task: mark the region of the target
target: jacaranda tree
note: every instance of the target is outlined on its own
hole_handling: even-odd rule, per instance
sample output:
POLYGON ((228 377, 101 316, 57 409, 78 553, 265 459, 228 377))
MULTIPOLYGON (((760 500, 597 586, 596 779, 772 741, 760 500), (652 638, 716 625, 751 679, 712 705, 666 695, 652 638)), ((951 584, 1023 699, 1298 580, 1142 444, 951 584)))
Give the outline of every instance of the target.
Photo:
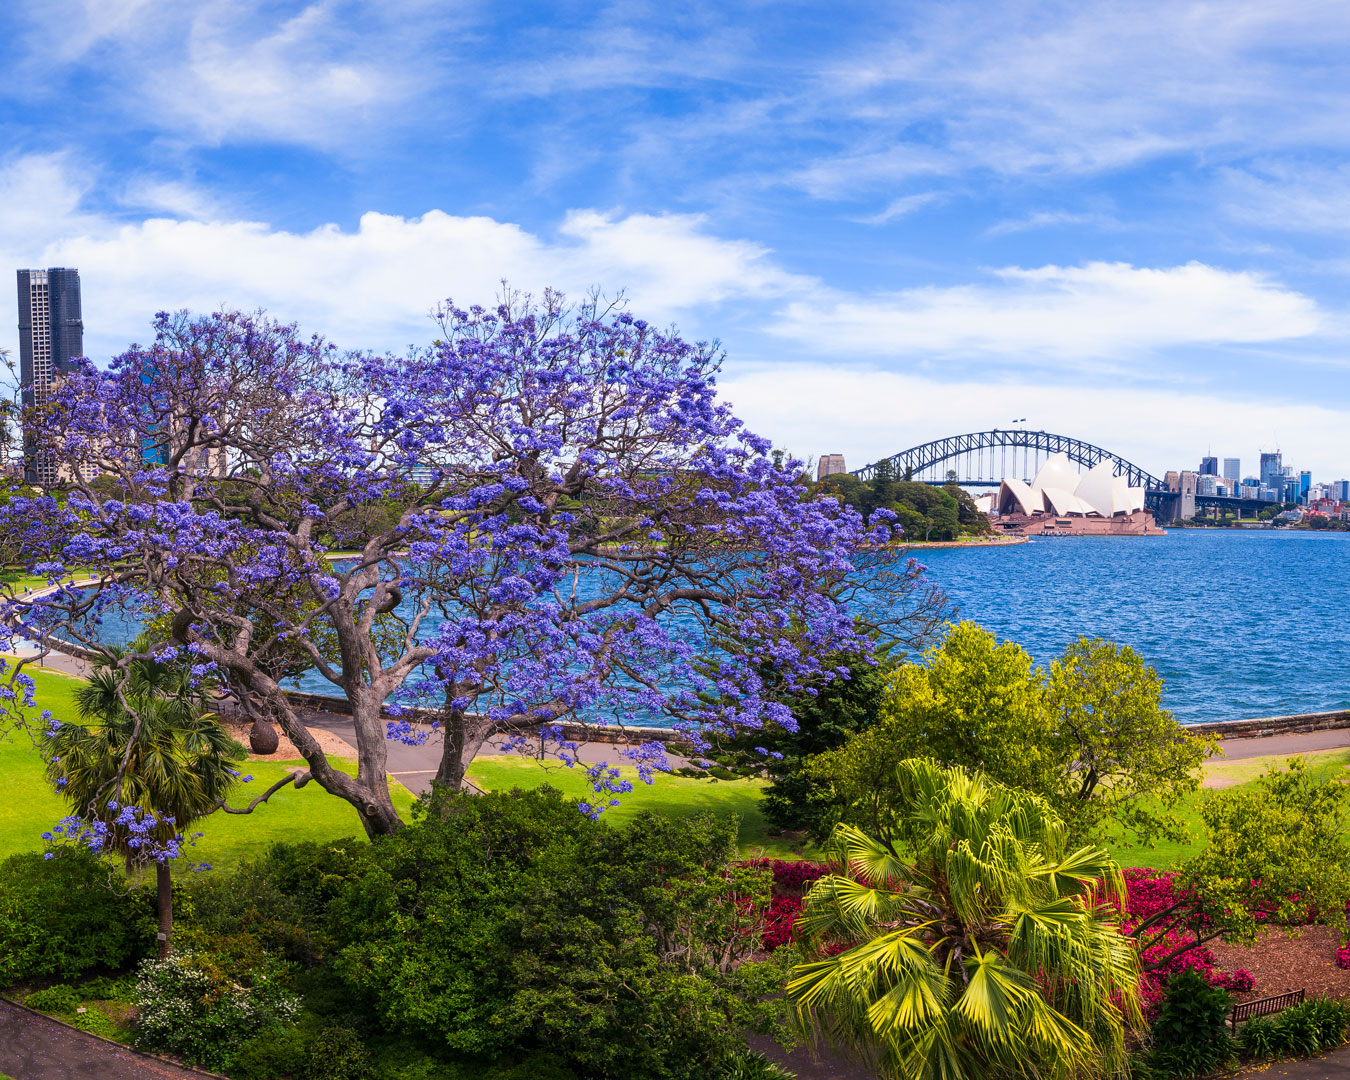
POLYGON ((881 1074, 910 1080, 1125 1075, 1124 1029, 1140 1020, 1137 995, 1138 961, 1133 945, 1108 920, 1101 902, 1124 891, 1119 868, 1102 848, 1066 849, 1066 827, 1043 800, 957 767, 947 769, 928 759, 906 759, 897 766, 898 799, 892 840, 880 842, 847 823, 837 827, 834 849, 845 872, 820 878, 807 895, 799 929, 825 956, 797 966, 786 991, 801 1023, 867 1059, 881 1074))
MULTIPOLYGON (((897 619, 918 572, 891 549, 889 521, 868 522, 833 498, 809 498, 799 462, 775 462, 768 442, 747 432, 715 391, 719 350, 662 332, 623 311, 588 302, 570 311, 551 293, 535 304, 508 296, 497 309, 442 307, 438 342, 402 357, 349 354, 269 319, 234 313, 158 315, 153 345, 132 347, 103 370, 78 364, 31 419, 66 486, 0 507, 0 530, 37 571, 64 582, 75 568, 97 581, 37 599, 8 595, 0 615, 32 639, 51 633, 106 652, 96 620, 122 605, 164 628, 151 652, 214 672, 248 710, 278 722, 309 764, 291 782, 313 782, 355 805, 370 835, 399 829, 385 774, 387 709, 435 705, 447 731, 436 781, 453 789, 486 729, 544 739, 565 758, 572 750, 560 722, 677 724, 693 744, 791 716, 762 687, 766 665, 787 688, 820 685, 839 676, 818 658, 865 651, 882 610, 897 619), (360 768, 353 777, 331 766, 280 685, 299 662, 350 703, 360 768)), ((608 763, 589 768, 601 805, 626 785, 608 763)), ((624 750, 645 774, 665 763, 659 745, 624 750)), ((406 714, 391 734, 420 739, 406 714)))

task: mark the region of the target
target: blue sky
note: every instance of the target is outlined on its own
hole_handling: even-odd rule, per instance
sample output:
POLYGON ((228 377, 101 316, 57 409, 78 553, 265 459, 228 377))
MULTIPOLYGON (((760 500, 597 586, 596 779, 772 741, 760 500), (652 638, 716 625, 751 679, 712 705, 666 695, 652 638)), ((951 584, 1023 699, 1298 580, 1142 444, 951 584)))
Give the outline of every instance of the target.
MULTIPOLYGON (((842 450, 853 467, 929 438, 1028 418, 1030 424, 1107 445, 1154 471, 1194 466, 1204 452, 1241 457, 1248 472, 1263 447, 1325 479, 1350 475, 1350 366, 1346 314, 1350 264, 1350 14, 1341 3, 1253 2, 690 4, 259 3, 170 0, 58 0, 4 7, 0 31, 8 45, 0 126, 0 266, 77 265, 84 283, 87 352, 101 359, 141 337, 157 308, 261 307, 352 347, 399 350, 432 337, 427 312, 440 298, 489 303, 499 287, 625 290, 635 312, 727 346, 723 388, 752 426, 802 456, 842 450)), ((0 344, 16 345, 13 293, 2 293, 0 344)))

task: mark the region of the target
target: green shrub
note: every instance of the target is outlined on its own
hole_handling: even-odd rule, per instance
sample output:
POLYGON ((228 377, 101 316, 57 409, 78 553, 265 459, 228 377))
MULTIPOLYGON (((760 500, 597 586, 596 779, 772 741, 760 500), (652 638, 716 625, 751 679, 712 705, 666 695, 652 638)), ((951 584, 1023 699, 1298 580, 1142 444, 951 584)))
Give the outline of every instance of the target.
POLYGON ((1282 1042, 1279 1031, 1272 1017, 1256 1017, 1242 1024, 1234 1035, 1238 1050, 1243 1057, 1254 1060, 1277 1057, 1282 1055, 1282 1042))
POLYGON ((81 1030, 112 1040, 122 1041, 125 1033, 112 1018, 98 1008, 91 1006, 83 1013, 76 1014, 72 1020, 73 1025, 81 1030))
POLYGON ((745 1051, 732 1056, 724 1067, 723 1080, 793 1080, 795 1074, 786 1069, 763 1054, 753 1051, 745 1051))
POLYGON ((1188 968, 1172 975, 1168 982, 1158 1017, 1153 1026, 1150 1065, 1164 1075, 1182 1077, 1203 1076, 1218 1069, 1232 1058, 1234 1046, 1225 1022, 1233 999, 1227 991, 1210 985, 1193 969, 1188 968))
POLYGON ((107 976, 97 976, 83 982, 78 989, 83 1000, 105 1000, 123 1002, 129 1002, 134 991, 134 981, 127 978, 114 979, 107 976))
POLYGON ((27 995, 24 999, 24 1004, 31 1009, 49 1013, 73 1013, 80 1003, 81 999, 80 994, 71 986, 59 983, 27 995))
POLYGON ((146 888, 127 889, 119 875, 87 850, 71 848, 56 852, 50 860, 39 853, 16 854, 0 864, 0 987, 35 978, 57 977, 69 979, 96 968, 120 970, 134 963, 152 949, 155 941, 154 898, 146 888))
POLYGON ((177 1054, 189 1063, 219 1069, 230 1065, 233 1051, 250 1037, 293 1021, 299 1009, 299 1000, 283 988, 277 976, 258 973, 253 986, 240 986, 211 968, 211 964, 185 953, 162 960, 146 960, 138 970, 134 1002, 138 1011, 134 1044, 141 1049, 177 1054))
POLYGON ((621 830, 585 818, 555 791, 542 789, 450 799, 396 836, 373 844, 371 864, 332 907, 329 932, 342 945, 334 966, 388 1032, 424 1040, 440 1054, 509 1061, 536 1051, 552 1051, 559 1066, 598 1080, 707 1080, 729 1053, 744 1048, 743 1030, 770 1022, 780 1003, 764 1004, 782 987, 782 966, 739 962, 755 951, 758 936, 747 933, 755 906, 767 901, 768 875, 764 871, 728 870, 736 824, 706 816, 677 822, 645 813, 621 830))
POLYGON ((279 1080, 283 1077, 300 1077, 304 1071, 309 1054, 310 1036, 298 1026, 276 1027, 257 1035, 238 1046, 232 1053, 229 1074, 233 1080, 279 1080))
POLYGON ((365 1080, 370 1074, 370 1054, 358 1033, 347 1027, 331 1026, 321 1031, 310 1046, 304 1075, 306 1080, 365 1080))
POLYGON ((1336 999, 1312 998, 1270 1017, 1258 1018, 1247 1022, 1239 1030, 1236 1037, 1239 1049, 1244 1056, 1254 1059, 1281 1057, 1307 1057, 1341 1044, 1350 1025, 1350 1004, 1336 999))

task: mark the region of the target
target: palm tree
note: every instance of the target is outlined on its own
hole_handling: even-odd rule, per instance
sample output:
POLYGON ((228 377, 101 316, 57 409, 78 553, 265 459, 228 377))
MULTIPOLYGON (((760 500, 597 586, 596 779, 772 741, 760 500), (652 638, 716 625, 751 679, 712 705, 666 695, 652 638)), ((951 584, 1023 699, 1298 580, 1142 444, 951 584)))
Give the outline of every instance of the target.
POLYGON ((148 652, 152 644, 142 638, 127 650, 113 649, 109 658, 99 660, 89 682, 75 691, 76 710, 89 725, 63 724, 46 740, 47 776, 70 800, 77 816, 106 830, 104 849, 121 855, 132 870, 146 851, 124 808, 137 807, 158 819, 145 835, 155 852, 161 957, 170 953, 173 921, 169 859, 163 852, 196 820, 218 809, 239 775, 233 767, 247 755, 211 713, 209 692, 186 665, 139 658, 126 662, 126 656, 148 652))
POLYGON ((1139 1023, 1138 960, 1132 945, 1105 917, 1103 901, 1124 891, 1119 869, 1105 850, 1089 846, 1066 854, 1064 825, 1039 797, 994 783, 981 775, 914 758, 900 763, 897 843, 877 842, 853 826, 839 825, 833 843, 846 872, 821 878, 807 896, 799 926, 805 940, 830 955, 796 966, 786 991, 801 1026, 859 1054, 884 1075, 916 1080, 1124 1075, 1124 1028, 1139 1023))

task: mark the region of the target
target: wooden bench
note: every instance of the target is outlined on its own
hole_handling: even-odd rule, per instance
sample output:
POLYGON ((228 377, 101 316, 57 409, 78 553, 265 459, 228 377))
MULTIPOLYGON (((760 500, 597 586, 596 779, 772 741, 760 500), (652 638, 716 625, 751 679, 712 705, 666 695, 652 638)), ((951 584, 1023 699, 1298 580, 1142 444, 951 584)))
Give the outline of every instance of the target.
POLYGON ((1233 1029, 1241 1022, 1257 1017, 1273 1014, 1304 1001, 1306 990, 1300 990, 1235 1004, 1231 1010, 1230 1022, 1233 1029))

